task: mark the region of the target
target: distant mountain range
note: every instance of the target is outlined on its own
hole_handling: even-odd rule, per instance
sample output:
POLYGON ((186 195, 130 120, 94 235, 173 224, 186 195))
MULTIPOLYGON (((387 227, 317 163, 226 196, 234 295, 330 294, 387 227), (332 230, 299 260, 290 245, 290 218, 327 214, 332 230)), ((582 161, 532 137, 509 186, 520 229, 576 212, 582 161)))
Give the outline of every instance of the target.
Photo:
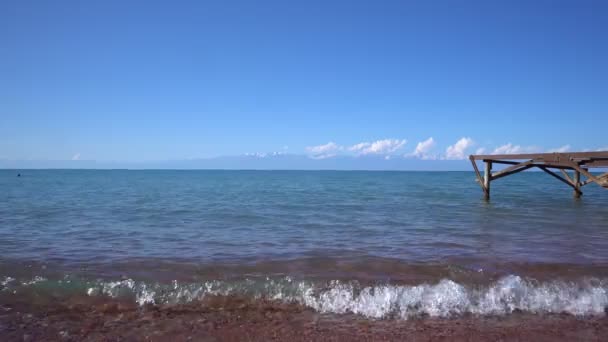
POLYGON ((224 156, 208 158, 176 160, 129 162, 125 161, 66 160, 0 160, 0 168, 7 169, 44 169, 48 168, 87 169, 231 169, 290 170, 396 170, 445 171, 472 170, 468 160, 424 160, 399 156, 338 156, 320 159, 312 158, 306 155, 275 153, 267 154, 251 154, 235 156, 224 156))

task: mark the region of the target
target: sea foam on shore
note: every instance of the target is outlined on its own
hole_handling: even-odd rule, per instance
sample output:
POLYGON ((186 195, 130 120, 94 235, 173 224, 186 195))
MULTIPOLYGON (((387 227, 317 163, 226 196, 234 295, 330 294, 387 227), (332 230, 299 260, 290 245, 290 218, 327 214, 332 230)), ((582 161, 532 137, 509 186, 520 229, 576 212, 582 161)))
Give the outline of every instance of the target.
POLYGON ((398 318, 405 319, 418 316, 449 317, 466 314, 483 315, 503 315, 515 312, 540 313, 566 313, 579 316, 594 315, 603 315, 608 305, 608 281, 601 279, 587 278, 576 281, 557 281, 539 282, 510 274, 486 286, 463 285, 448 279, 416 285, 404 285, 394 284, 363 286, 356 281, 332 281, 321 283, 293 279, 289 277, 249 279, 238 281, 209 281, 198 283, 180 283, 176 281, 170 284, 150 283, 128 279, 113 281, 83 281, 71 279, 53 281, 42 278, 19 281, 8 277, 0 284, 1 293, 11 291, 13 296, 28 291, 69 295, 74 293, 134 300, 139 305, 164 305, 183 304, 200 301, 209 296, 238 296, 258 300, 262 299, 287 303, 296 303, 323 313, 352 313, 371 318, 398 318))

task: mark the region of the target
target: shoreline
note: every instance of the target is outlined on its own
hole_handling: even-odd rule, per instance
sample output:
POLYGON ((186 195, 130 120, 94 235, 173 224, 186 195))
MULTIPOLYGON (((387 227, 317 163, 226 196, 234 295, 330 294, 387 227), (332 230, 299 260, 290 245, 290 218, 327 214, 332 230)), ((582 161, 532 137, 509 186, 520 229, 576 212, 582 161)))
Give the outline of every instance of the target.
POLYGON ((534 314, 518 312, 504 316, 489 316, 461 315, 448 318, 420 317, 406 320, 393 318, 383 319, 369 319, 355 314, 322 314, 295 304, 285 304, 264 300, 255 302, 241 297, 207 297, 203 302, 172 306, 150 305, 139 307, 130 302, 105 298, 76 297, 66 300, 36 304, 26 300, 1 307, 0 324, 6 341, 105 341, 110 340, 133 341, 258 341, 279 340, 302 341, 358 341, 381 340, 432 341, 440 340, 451 341, 570 341, 574 340, 599 341, 608 336, 608 319, 605 315, 579 317, 566 314, 534 314))

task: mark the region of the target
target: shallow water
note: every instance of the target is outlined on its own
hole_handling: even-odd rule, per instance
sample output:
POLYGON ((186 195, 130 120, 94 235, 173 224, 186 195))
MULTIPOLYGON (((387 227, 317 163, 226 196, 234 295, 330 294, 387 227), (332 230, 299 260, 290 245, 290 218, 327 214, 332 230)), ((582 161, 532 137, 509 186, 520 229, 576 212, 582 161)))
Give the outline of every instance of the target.
POLYGON ((210 292, 206 291, 209 281, 221 288, 220 294, 242 294, 297 302, 320 311, 360 313, 371 317, 404 316, 418 313, 444 315, 463 312, 494 314, 521 310, 535 312, 568 312, 574 314, 602 314, 607 303, 608 251, 608 191, 592 184, 585 187, 582 201, 573 199, 571 189, 543 173, 527 172, 496 181, 492 185, 492 202, 485 202, 472 172, 356 172, 334 171, 186 171, 0 170, 0 286, 4 296, 31 291, 131 296, 135 300, 156 303, 199 299, 210 292), (172 292, 188 289, 190 296, 170 295, 173 284, 180 284, 172 292), (102 291, 110 284, 122 284, 120 292, 102 291), (277 293, 273 283, 290 284, 277 293))

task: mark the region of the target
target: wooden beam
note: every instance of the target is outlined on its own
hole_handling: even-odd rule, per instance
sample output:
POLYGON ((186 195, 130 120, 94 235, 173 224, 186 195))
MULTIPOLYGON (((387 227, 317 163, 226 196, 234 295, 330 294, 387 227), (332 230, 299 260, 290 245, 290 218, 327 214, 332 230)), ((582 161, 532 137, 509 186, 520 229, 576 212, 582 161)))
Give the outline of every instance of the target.
POLYGON ((493 175, 491 180, 493 181, 510 175, 521 172, 534 167, 536 165, 533 165, 529 164, 531 165, 526 165, 517 169, 512 170, 507 172, 504 172, 504 170, 502 170, 494 175, 493 175))
POLYGON ((582 163, 586 167, 593 168, 597 167, 598 168, 603 168, 608 167, 608 160, 603 160, 601 159, 595 160, 596 159, 582 163))
MULTIPOLYGON (((596 177, 597 179, 601 181, 604 180, 604 182, 607 182, 608 180, 608 172, 605 173, 600 175, 596 177)), ((581 183, 581 186, 587 185, 587 184, 595 182, 593 180, 589 179, 587 179, 587 180, 581 183)))
MULTIPOLYGON (((580 190, 581 185, 580 178, 580 172, 575 170, 574 173, 574 180, 572 180, 572 182, 574 185, 574 196, 575 198, 579 198, 582 196, 582 192, 580 190)), ((567 174, 565 171, 561 170, 563 172, 567 175, 567 174)))
POLYGON ((492 160, 485 160, 484 158, 483 162, 489 161, 493 161, 491 162, 499 164, 516 165, 521 163, 522 162, 510 161, 500 160, 496 160, 490 159, 492 160))
POLYGON ((477 181, 480 185, 482 189, 484 192, 485 194, 485 188, 483 183, 482 178, 479 171, 475 160, 474 160, 471 155, 470 158, 469 158, 473 166, 475 173, 476 173, 477 181))
POLYGON ((570 163, 561 163, 549 162, 545 162, 543 163, 538 163, 539 165, 544 166, 548 168, 562 169, 567 170, 574 170, 574 168, 570 166, 570 163))
POLYGON ((566 180, 570 181, 570 183, 575 184, 573 179, 570 176, 564 169, 560 169, 560 171, 566 180))
POLYGON ((484 198, 487 200, 491 199, 490 198, 490 184, 492 177, 491 172, 492 166, 492 162, 490 161, 486 161, 485 163, 484 176, 484 187, 485 189, 484 194, 484 198))
POLYGON ((600 181, 600 185, 603 187, 608 189, 608 173, 605 173, 597 177, 600 181))
POLYGON ((574 188, 574 185, 569 182, 568 181, 552 171, 548 169, 544 166, 538 166, 539 168, 547 173, 552 176, 570 186, 574 188))
MULTIPOLYGON (((519 163, 516 164, 512 166, 510 166, 499 171, 492 175, 492 180, 504 177, 516 172, 510 172, 531 164, 535 161, 531 160, 528 160, 527 162, 519 163)), ((522 171, 521 169, 517 172, 522 171)))
POLYGON ((577 171, 578 171, 584 175, 589 179, 601 186, 603 186, 601 181, 591 174, 585 169, 581 167, 575 163, 571 163, 571 166, 577 171))

